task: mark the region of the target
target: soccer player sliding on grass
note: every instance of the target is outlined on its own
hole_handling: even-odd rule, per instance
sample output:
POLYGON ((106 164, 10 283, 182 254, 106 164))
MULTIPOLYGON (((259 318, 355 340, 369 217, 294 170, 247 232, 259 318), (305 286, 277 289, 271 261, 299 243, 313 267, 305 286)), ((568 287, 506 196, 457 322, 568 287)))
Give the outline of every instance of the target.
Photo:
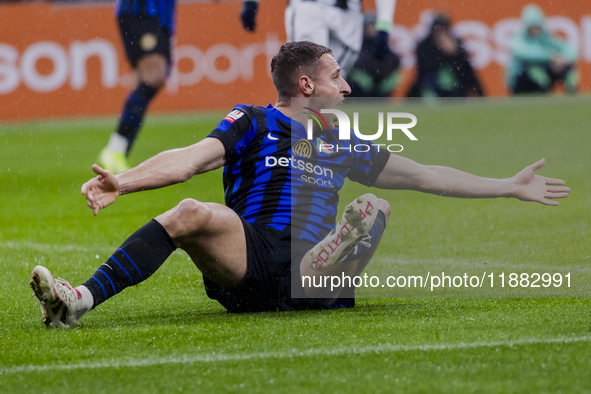
MULTIPOLYGON (((225 205, 188 199, 182 201, 174 208, 158 216, 133 233, 85 283, 75 288, 40 266, 34 267, 30 284, 39 302, 45 324, 54 327, 73 327, 85 313, 130 286, 140 283, 154 273, 176 248, 184 249, 202 273, 207 294, 231 312, 245 312, 353 307, 354 289, 302 288, 302 295, 292 296, 291 281, 314 275, 359 275, 368 264, 381 238, 390 214, 390 204, 371 194, 360 196, 348 205, 336 226, 338 192, 347 178, 365 185, 388 189, 407 189, 447 196, 474 198, 510 197, 552 205, 559 205, 552 199, 567 197, 569 191, 562 180, 547 178, 534 174, 544 163, 543 159, 507 179, 483 178, 447 167, 423 165, 376 148, 364 153, 344 148, 325 155, 314 149, 305 149, 307 144, 315 147, 319 141, 336 141, 338 132, 324 130, 308 140, 296 121, 292 130, 291 98, 323 98, 336 104, 350 91, 340 74, 339 66, 328 48, 308 42, 294 42, 283 45, 271 64, 273 81, 278 91, 277 104, 264 107, 239 105, 219 123, 207 138, 189 147, 165 151, 116 176, 94 164, 92 168, 98 176, 83 184, 81 191, 95 215, 124 194, 159 188, 186 181, 195 175, 224 166, 225 205)), ((337 141, 344 147, 361 142, 352 136, 351 141, 337 141)))

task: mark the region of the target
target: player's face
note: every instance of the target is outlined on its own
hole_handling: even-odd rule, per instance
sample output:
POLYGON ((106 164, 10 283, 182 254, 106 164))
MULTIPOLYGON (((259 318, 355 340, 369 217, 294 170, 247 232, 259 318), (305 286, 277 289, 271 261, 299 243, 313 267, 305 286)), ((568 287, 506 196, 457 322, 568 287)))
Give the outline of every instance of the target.
POLYGON ((334 57, 330 54, 323 54, 319 60, 320 64, 317 79, 314 81, 315 87, 312 97, 325 97, 338 98, 340 103, 344 98, 344 96, 351 93, 351 89, 340 73, 340 67, 334 57))

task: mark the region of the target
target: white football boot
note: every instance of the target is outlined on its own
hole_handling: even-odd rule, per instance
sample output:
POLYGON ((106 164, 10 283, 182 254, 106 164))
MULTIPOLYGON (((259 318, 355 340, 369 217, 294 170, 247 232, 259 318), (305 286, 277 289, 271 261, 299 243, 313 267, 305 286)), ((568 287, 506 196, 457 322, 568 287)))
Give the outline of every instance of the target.
POLYGON ((364 239, 372 227, 377 217, 378 211, 378 199, 375 195, 368 193, 357 198, 346 207, 341 218, 334 229, 320 242, 308 252, 311 269, 321 272, 342 261, 349 255, 360 242, 364 242, 364 239))
POLYGON ((60 278, 54 279, 49 270, 41 266, 36 266, 31 274, 31 278, 29 285, 33 290, 35 296, 38 300, 42 314, 43 321, 47 327, 73 328, 83 315, 88 312, 91 308, 83 305, 80 300, 81 294, 66 281, 60 278))

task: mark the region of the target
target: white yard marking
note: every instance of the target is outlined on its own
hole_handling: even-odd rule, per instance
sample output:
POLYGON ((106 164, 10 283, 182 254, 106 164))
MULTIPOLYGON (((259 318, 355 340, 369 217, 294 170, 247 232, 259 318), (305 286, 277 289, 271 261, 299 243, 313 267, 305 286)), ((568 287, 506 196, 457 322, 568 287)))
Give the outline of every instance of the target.
POLYGON ((342 346, 329 349, 323 348, 298 350, 292 349, 281 352, 245 353, 232 354, 212 353, 197 355, 185 355, 155 358, 137 359, 132 359, 110 362, 39 365, 26 365, 0 368, 0 375, 9 375, 23 373, 54 371, 82 370, 106 368, 147 367, 164 365, 242 361, 295 358, 300 357, 333 356, 361 355, 366 354, 387 354, 418 351, 423 352, 449 351, 469 349, 504 347, 512 348, 518 346, 545 344, 565 344, 587 342, 591 342, 591 336, 581 336, 577 337, 529 338, 501 341, 481 341, 464 343, 411 345, 393 344, 385 344, 370 346, 342 346))
POLYGON ((0 243, 0 248, 13 249, 22 249, 33 250, 41 252, 68 252, 73 251, 90 253, 106 249, 112 249, 114 248, 102 245, 96 246, 74 245, 71 244, 67 245, 51 244, 39 243, 28 241, 5 241, 0 243))

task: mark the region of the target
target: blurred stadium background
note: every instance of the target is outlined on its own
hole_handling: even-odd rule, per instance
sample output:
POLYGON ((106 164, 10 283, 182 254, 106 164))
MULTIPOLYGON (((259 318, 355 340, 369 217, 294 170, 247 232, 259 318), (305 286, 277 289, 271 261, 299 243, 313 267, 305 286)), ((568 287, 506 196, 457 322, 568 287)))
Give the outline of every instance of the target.
MULTIPOLYGON (((133 79, 124 55, 113 13, 114 2, 12 2, 0 3, 0 121, 54 118, 95 115, 117 115, 133 79)), ((178 17, 174 68, 164 93, 159 95, 151 107, 150 112, 167 112, 225 110, 237 102, 266 104, 275 99, 275 93, 268 72, 270 59, 285 40, 284 13, 287 0, 261 0, 256 34, 245 32, 239 22, 241 0, 210 0, 180 1, 178 17)), ((520 27, 519 17, 521 10, 528 1, 501 0, 493 2, 468 2, 457 0, 398 0, 390 40, 391 48, 402 57, 403 74, 396 95, 401 95, 408 87, 413 71, 415 42, 426 32, 432 11, 445 11, 451 16, 454 32, 463 39, 488 96, 503 96, 508 93, 503 78, 509 37, 520 27)), ((541 0, 536 3, 544 10, 550 30, 565 38, 579 49, 580 91, 588 91, 591 87, 591 12, 585 0, 563 2, 541 0)), ((373 0, 365 0, 365 11, 371 11, 375 5, 373 0)))

